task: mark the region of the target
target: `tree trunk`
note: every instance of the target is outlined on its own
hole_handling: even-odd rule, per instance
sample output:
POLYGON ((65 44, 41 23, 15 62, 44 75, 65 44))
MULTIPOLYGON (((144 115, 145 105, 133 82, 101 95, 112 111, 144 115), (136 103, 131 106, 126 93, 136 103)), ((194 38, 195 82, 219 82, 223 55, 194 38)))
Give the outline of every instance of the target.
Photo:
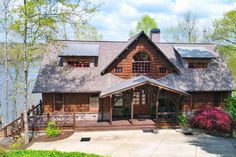
POLYGON ((29 139, 28 122, 27 114, 28 106, 28 63, 27 46, 27 29, 28 31, 27 24, 27 13, 26 4, 26 0, 24 0, 24 14, 26 15, 24 21, 24 30, 23 45, 24 61, 24 103, 25 107, 24 112, 24 123, 25 133, 24 131, 25 135, 25 144, 28 144, 29 143, 29 139))

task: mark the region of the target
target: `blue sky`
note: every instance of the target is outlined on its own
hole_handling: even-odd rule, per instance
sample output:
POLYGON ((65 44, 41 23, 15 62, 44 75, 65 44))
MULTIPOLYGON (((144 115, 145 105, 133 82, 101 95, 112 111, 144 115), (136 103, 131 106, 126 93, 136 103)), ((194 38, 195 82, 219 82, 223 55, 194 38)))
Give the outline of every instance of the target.
POLYGON ((104 5, 101 7, 99 12, 95 14, 95 16, 91 18, 90 23, 97 27, 98 31, 103 35, 103 40, 127 40, 129 30, 134 29, 137 22, 143 15, 147 14, 154 18, 157 23, 159 28, 163 30, 168 27, 175 25, 182 14, 188 10, 190 10, 199 17, 199 25, 204 26, 211 25, 211 21, 216 18, 219 18, 226 12, 233 9, 236 9, 236 0, 104 0, 104 5))

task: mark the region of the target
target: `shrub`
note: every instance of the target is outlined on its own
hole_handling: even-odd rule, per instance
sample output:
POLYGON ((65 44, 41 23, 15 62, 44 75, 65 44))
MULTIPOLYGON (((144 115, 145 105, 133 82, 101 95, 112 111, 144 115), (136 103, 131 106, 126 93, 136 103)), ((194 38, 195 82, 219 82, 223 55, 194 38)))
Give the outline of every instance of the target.
POLYGON ((190 126, 194 128, 197 128, 205 130, 209 133, 213 132, 224 133, 231 133, 232 129, 232 121, 230 117, 227 113, 222 110, 215 108, 209 107, 205 107, 207 108, 198 109, 200 110, 195 111, 194 115, 190 120, 190 126))
POLYGON ((7 157, 7 154, 5 149, 1 147, 0 148, 0 157, 7 157))
POLYGON ((46 135, 46 136, 51 137, 55 137, 61 134, 61 131, 58 127, 56 123, 57 122, 49 121, 47 125, 47 127, 45 131, 46 135))
POLYGON ((178 119, 180 126, 185 128, 188 127, 188 117, 184 114, 180 114, 178 117, 178 119))
POLYGON ((24 144, 24 139, 20 137, 18 138, 16 138, 9 146, 10 149, 12 150, 16 150, 21 148, 24 144))
POLYGON ((233 120, 236 121, 236 96, 229 96, 226 100, 225 109, 230 115, 233 120))

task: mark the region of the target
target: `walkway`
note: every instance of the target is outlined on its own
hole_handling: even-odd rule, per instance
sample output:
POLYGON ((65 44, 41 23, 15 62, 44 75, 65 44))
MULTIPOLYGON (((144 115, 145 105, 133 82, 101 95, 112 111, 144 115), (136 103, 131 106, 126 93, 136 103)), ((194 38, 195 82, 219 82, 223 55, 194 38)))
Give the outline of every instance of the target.
POLYGON ((236 153, 236 140, 226 138, 214 137, 206 135, 202 135, 186 136, 179 132, 175 130, 160 130, 158 134, 154 134, 149 132, 144 132, 140 130, 136 130, 134 131, 112 131, 90 132, 76 132, 70 137, 66 139, 59 141, 54 142, 42 143, 38 142, 33 144, 29 149, 41 150, 52 150, 54 149, 62 151, 75 151, 105 155, 116 157, 161 157, 159 156, 168 157, 213 157, 217 156, 228 157, 234 157, 236 153), (92 141, 86 142, 80 142, 82 137, 90 137, 92 141))

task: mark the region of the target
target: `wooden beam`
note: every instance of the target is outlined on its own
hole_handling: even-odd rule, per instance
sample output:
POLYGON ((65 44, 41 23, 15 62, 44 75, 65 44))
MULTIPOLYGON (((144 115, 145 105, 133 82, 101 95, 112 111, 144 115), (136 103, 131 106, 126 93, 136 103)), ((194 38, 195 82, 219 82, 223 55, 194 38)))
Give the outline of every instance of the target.
POLYGON ((112 95, 109 96, 110 100, 110 104, 109 102, 110 106, 109 119, 109 123, 112 124, 112 95))
POLYGON ((134 89, 135 91, 134 87, 131 91, 131 124, 133 124, 133 120, 134 108, 133 109, 134 105, 133 101, 134 95, 134 89))
POLYGON ((159 100, 159 96, 161 88, 158 88, 156 98, 156 117, 155 121, 156 125, 156 128, 158 128, 158 121, 157 123, 158 117, 158 112, 159 100))

